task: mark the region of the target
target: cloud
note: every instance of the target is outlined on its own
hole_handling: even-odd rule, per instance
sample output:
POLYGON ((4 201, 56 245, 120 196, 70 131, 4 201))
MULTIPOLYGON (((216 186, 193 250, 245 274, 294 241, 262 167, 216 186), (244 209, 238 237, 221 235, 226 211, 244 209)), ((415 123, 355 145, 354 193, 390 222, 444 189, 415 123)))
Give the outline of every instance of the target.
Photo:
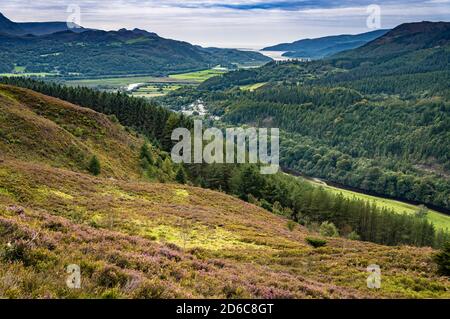
POLYGON ((124 27, 129 28, 136 27, 156 32, 162 36, 188 41, 196 44, 235 47, 260 47, 272 44, 297 40, 302 38, 344 33, 358 33, 368 31, 366 24, 367 14, 366 7, 373 3, 380 5, 382 14, 382 28, 390 28, 405 22, 428 20, 447 20, 450 15, 450 5, 448 0, 338 0, 205 0, 112 0, 108 1, 80 0, 49 0, 45 1, 25 0, 0 1, 0 12, 16 21, 32 21, 67 20, 67 5, 75 3, 81 6, 81 24, 87 27, 110 30, 124 27))

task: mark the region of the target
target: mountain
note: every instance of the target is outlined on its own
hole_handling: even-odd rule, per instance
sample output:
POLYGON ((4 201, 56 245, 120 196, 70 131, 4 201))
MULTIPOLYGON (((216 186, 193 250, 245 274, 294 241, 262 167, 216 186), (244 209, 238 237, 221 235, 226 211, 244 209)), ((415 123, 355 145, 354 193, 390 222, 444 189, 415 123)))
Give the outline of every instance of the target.
POLYGON ((385 34, 388 30, 378 30, 356 35, 342 35, 322 37, 322 38, 300 40, 292 43, 286 43, 264 48, 263 51, 288 51, 282 56, 297 58, 311 58, 315 59, 327 57, 336 53, 356 48, 361 46, 385 34))
POLYGON ((6 34, 24 34, 24 30, 16 23, 13 22, 8 19, 1 13, 0 14, 0 35, 1 33, 6 34))
POLYGON ((400 55, 421 50, 430 49, 438 49, 441 47, 448 46, 450 42, 450 22, 425 22, 408 23, 400 25, 382 36, 357 49, 339 54, 334 57, 362 59, 361 58, 371 59, 375 58, 396 57, 400 55))
POLYGON ((18 66, 31 73, 50 73, 68 76, 75 74, 81 76, 125 75, 136 74, 159 75, 210 68, 219 65, 233 68, 235 64, 260 65, 272 60, 256 52, 247 52, 231 49, 204 48, 192 45, 186 42, 171 40, 160 37, 156 34, 137 29, 131 30, 122 29, 118 31, 110 31, 90 30, 80 33, 69 31, 59 32, 48 35, 38 36, 22 36, 0 35, 0 62, 0 72, 8 73, 18 66))
POLYGON ((79 26, 75 28, 69 28, 66 22, 31 22, 21 23, 13 22, 0 13, 0 34, 21 35, 45 35, 63 31, 83 32, 88 30, 79 26))
POLYGON ((329 62, 337 67, 347 69, 349 72, 339 72, 330 77, 325 81, 329 83, 346 82, 351 81, 355 84, 362 85, 371 81, 376 81, 378 88, 381 84, 385 90, 391 92, 399 91, 400 86, 395 83, 401 78, 410 78, 402 83, 409 83, 408 88, 402 87, 403 94, 417 92, 419 83, 415 81, 420 78, 420 86, 425 87, 438 86, 441 92, 446 92, 446 85, 442 86, 442 80, 435 78, 438 74, 443 79, 447 78, 450 73, 450 22, 418 22, 403 24, 397 27, 383 36, 359 48, 339 53, 329 58, 329 62))
MULTIPOLYGON (((140 147, 144 142, 143 138, 117 123, 112 117, 28 90, 0 84, 0 279, 0 298, 11 298, 291 298, 449 298, 449 281, 437 275, 432 260, 434 250, 429 248, 389 247, 339 238, 327 238, 325 247, 316 249, 306 242, 319 235, 298 224, 292 227, 286 218, 222 193, 179 184, 148 182, 141 174, 140 147), (367 289, 367 266, 376 262, 382 266, 385 289, 367 289), (82 282, 81 289, 67 289, 67 265, 80 266, 82 282), (100 159, 102 173, 94 177, 85 169, 85 160, 94 155, 100 159)), ((155 147, 151 147, 155 159, 165 155, 155 147)))

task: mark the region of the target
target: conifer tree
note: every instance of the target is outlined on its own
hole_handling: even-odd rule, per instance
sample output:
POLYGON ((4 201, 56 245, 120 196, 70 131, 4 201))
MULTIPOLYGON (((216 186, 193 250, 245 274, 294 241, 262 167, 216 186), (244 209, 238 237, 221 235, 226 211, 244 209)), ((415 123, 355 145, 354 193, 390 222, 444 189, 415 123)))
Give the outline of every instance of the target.
POLYGON ((101 166, 99 161, 97 157, 94 155, 91 159, 88 165, 88 170, 92 175, 96 176, 100 175, 101 171, 101 166))
POLYGON ((180 167, 177 172, 176 179, 177 182, 181 184, 186 184, 187 182, 187 177, 185 172, 183 168, 184 167, 180 167))

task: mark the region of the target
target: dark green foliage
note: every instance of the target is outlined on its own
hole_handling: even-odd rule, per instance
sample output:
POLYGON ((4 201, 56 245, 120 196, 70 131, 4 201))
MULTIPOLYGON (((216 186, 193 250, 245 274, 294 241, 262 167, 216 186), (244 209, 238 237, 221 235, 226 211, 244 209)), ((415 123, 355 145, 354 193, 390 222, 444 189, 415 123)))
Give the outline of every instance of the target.
POLYGON ((362 238, 355 232, 351 232, 347 237, 348 239, 353 240, 359 240, 362 238))
POLYGON ((298 224, 293 221, 288 221, 287 226, 290 231, 294 231, 297 225, 298 224))
POLYGON ((149 148, 147 143, 145 143, 141 148, 140 155, 141 163, 143 168, 147 170, 150 165, 154 165, 154 161, 153 156, 149 148))
POLYGON ((318 238, 308 237, 304 239, 308 244, 315 248, 318 248, 326 246, 327 242, 326 240, 318 238))
POLYGON ((337 237, 339 236, 339 232, 337 228, 333 223, 326 221, 322 223, 320 227, 320 234, 325 237, 337 237))
POLYGON ((97 157, 95 156, 93 156, 90 161, 88 165, 88 170, 92 175, 96 176, 100 175, 101 171, 101 166, 99 161, 97 157))
POLYGON ((9 244, 5 247, 1 253, 1 258, 6 262, 21 262, 25 264, 23 265, 29 265, 30 263, 30 252, 31 250, 29 245, 24 241, 18 241, 13 244, 9 244))
POLYGON ((434 258, 435 262, 437 263, 439 270, 440 273, 445 276, 450 276, 450 242, 447 242, 444 246, 441 252, 438 253, 434 258))
POLYGON ((186 184, 187 182, 187 177, 185 172, 182 166, 178 170, 175 178, 178 183, 182 184, 186 184))

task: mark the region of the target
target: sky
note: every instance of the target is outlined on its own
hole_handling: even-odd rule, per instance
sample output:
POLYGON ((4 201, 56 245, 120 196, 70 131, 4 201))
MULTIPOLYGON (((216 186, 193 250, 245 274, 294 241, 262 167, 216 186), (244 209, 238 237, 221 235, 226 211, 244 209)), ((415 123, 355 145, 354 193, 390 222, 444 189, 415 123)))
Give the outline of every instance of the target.
POLYGON ((205 1, 195 0, 75 0, 0 0, 0 12, 13 21, 21 22, 42 21, 67 21, 69 17, 74 17, 84 27, 109 30, 140 28, 157 33, 163 37, 186 41, 203 46, 209 46, 258 49, 270 45, 302 39, 341 34, 354 34, 371 31, 375 28, 392 28, 402 23, 420 21, 450 21, 450 0, 317 0, 209 0, 205 1), (369 5, 377 5, 380 10, 379 20, 376 11, 368 11, 369 5))

